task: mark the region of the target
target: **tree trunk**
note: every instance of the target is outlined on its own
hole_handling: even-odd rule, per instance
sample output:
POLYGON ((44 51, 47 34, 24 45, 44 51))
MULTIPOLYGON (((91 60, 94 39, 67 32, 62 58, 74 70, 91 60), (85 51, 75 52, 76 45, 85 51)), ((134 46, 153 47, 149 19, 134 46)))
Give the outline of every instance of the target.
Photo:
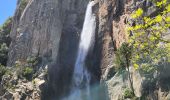
POLYGON ((131 89, 134 95, 134 91, 132 78, 130 74, 129 65, 129 61, 127 57, 126 58, 126 67, 128 70, 128 75, 130 86, 131 89))
POLYGON ((132 76, 131 78, 129 67, 127 67, 128 71, 128 75, 130 86, 130 87, 133 92, 134 95, 134 90, 133 85, 132 76))

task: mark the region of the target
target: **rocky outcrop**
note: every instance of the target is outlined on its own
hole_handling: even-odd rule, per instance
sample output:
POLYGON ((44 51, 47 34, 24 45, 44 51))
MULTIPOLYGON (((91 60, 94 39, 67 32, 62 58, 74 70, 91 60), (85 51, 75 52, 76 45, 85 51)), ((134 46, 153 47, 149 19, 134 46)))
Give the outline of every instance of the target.
MULTIPOLYGON (((130 69, 130 73, 133 81, 134 95, 135 98, 143 99, 148 100, 169 100, 169 95, 170 91, 169 84, 169 78, 170 80, 168 73, 167 74, 165 70, 161 70, 165 68, 167 71, 169 71, 167 67, 166 68, 167 64, 165 64, 164 67, 162 66, 160 71, 159 69, 158 72, 152 73, 145 73, 141 70, 139 69, 137 70, 132 67, 130 69), (163 75, 161 74, 164 73, 163 75)), ((112 78, 107 80, 106 82, 108 90, 109 98, 112 100, 124 100, 124 91, 128 88, 130 88, 129 80, 127 76, 128 76, 128 72, 125 70, 124 70, 117 72, 112 78)))
POLYGON ((113 78, 112 78, 105 83, 107 83, 108 91, 109 96, 110 100, 119 100, 123 99, 124 91, 128 86, 129 88, 128 81, 128 76, 127 78, 128 74, 127 71, 122 71, 124 72, 117 73, 115 74, 113 78))
POLYGON ((17 72, 15 70, 11 69, 9 70, 12 70, 11 74, 7 74, 3 76, 0 86, 0 99, 5 100, 41 100, 42 85, 45 84, 45 79, 46 73, 45 73, 46 71, 45 70, 41 70, 40 74, 37 75, 37 77, 35 77, 32 81, 28 80, 18 77, 17 72))
POLYGON ((127 8, 128 10, 127 4, 128 6, 131 0, 127 1, 128 0, 99 0, 98 19, 98 27, 96 41, 94 51, 94 59, 96 60, 94 65, 97 65, 101 71, 98 73, 101 77, 101 79, 104 79, 104 74, 107 70, 106 69, 114 66, 114 62, 115 54, 116 49, 121 45, 121 43, 127 40, 127 36, 125 32, 125 26, 128 15, 127 8))
MULTIPOLYGON (((128 77, 128 71, 124 70, 121 70, 115 74, 114 77, 113 77, 110 79, 106 81, 108 89, 109 96, 111 100, 122 100, 126 99, 124 97, 125 93, 124 93, 126 89, 130 89, 130 85, 128 77)), ((144 88, 145 88, 147 84, 145 83, 148 83, 146 78, 139 73, 139 70, 135 70, 135 69, 131 67, 130 69, 131 69, 130 71, 133 82, 134 93, 136 97, 141 97, 144 92, 144 88)))

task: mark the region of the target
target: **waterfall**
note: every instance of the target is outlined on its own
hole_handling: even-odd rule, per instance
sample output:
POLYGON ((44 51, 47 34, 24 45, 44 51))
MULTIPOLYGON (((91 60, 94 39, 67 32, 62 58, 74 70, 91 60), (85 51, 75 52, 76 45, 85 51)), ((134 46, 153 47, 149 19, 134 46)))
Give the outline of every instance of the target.
POLYGON ((84 64, 85 64, 86 57, 88 53, 89 49, 92 45, 94 40, 95 32, 95 25, 96 27, 95 17, 92 13, 92 6, 94 5, 94 1, 93 1, 89 3, 87 7, 85 19, 82 32, 81 34, 81 38, 79 46, 78 55, 77 53, 77 58, 74 71, 73 76, 73 80, 74 84, 76 87, 80 87, 83 83, 87 85, 90 80, 90 76, 84 64), (85 81, 87 82, 84 82, 85 81))
POLYGON ((90 82, 91 76, 87 69, 86 70, 85 62, 89 49, 93 46, 95 34, 96 22, 95 17, 92 12, 92 6, 95 4, 94 1, 90 1, 92 2, 89 2, 88 6, 87 6, 85 18, 83 28, 81 33, 81 37, 79 45, 78 54, 77 52, 77 57, 73 74, 72 85, 71 95, 66 99, 63 100, 90 100, 90 82))

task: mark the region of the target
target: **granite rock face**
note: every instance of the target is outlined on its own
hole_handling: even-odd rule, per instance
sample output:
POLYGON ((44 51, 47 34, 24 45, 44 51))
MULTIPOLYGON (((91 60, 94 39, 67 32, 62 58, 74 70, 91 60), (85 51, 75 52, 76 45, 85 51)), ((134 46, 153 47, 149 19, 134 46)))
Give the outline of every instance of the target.
POLYGON ((49 84, 48 88, 52 87, 51 91, 55 90, 55 94, 59 92, 61 93, 64 88, 64 84, 68 82, 71 78, 71 74, 74 66, 74 62, 76 55, 79 39, 80 34, 83 24, 86 7, 89 1, 90 0, 26 0, 27 2, 26 6, 21 12, 21 3, 22 2, 18 1, 18 5, 13 19, 13 23, 12 30, 10 34, 12 41, 10 47, 8 63, 8 67, 14 65, 15 61, 25 62, 29 56, 37 56, 41 58, 41 66, 45 66, 46 64, 50 64, 49 71, 49 84), (59 90, 58 89, 59 86, 59 90))
POLYGON ((129 16, 128 7, 129 3, 131 3, 131 0, 99 0, 99 4, 98 15, 98 25, 96 37, 96 41, 94 51, 94 53, 93 53, 95 57, 93 58, 96 60, 94 65, 95 65, 99 66, 100 72, 98 73, 100 77, 100 79, 105 79, 105 72, 107 72, 107 68, 113 67, 114 65, 115 52, 117 48, 119 48, 122 43, 126 41, 127 41, 127 36, 125 32, 125 28, 127 17, 129 16))
MULTIPOLYGON (((86 8, 89 0, 32 0, 26 0, 27 3, 24 9, 20 9, 21 4, 18 0, 18 5, 13 19, 13 23, 12 30, 10 35, 12 40, 9 53, 8 66, 12 66, 17 60, 23 62, 30 56, 37 56, 41 58, 41 65, 44 66, 49 63, 49 75, 47 87, 48 88, 46 92, 50 92, 47 94, 61 94, 69 89, 69 85, 74 67, 78 46, 80 34, 83 25, 86 8)), ((97 25, 96 32, 94 49, 91 49, 88 55, 88 60, 86 61, 89 70, 92 74, 92 83, 101 81, 99 79, 103 79, 106 68, 113 66, 114 52, 122 42, 126 40, 126 36, 122 27, 124 24, 126 17, 124 14, 125 12, 125 6, 127 2, 126 0, 94 0, 97 2, 93 9, 97 17, 97 25)))
POLYGON ((59 45, 67 45, 66 41, 73 42, 69 39, 75 40, 77 42, 74 38, 78 38, 79 35, 82 27, 86 6, 89 0, 47 0, 49 1, 43 0, 29 0, 22 12, 20 10, 20 3, 18 3, 18 6, 16 12, 14 16, 13 25, 11 33, 12 42, 10 48, 8 64, 10 66, 14 64, 16 60, 24 60, 29 56, 39 56, 43 58, 43 62, 52 62, 56 61, 59 49, 59 45), (64 43, 62 42, 60 41, 64 41, 64 43))
MULTIPOLYGON (((18 0, 18 5, 15 14, 13 18, 13 23, 12 30, 10 36, 12 40, 9 53, 8 66, 12 66, 16 61, 25 62, 29 56, 35 56, 41 58, 41 66, 49 65, 48 76, 46 81, 44 85, 44 90, 42 93, 42 98, 50 100, 54 98, 59 98, 68 94, 69 94, 70 85, 76 57, 81 32, 84 20, 85 13, 87 5, 90 0, 26 0, 27 3, 23 9, 21 9, 21 0, 18 0)), ((98 83, 102 80, 107 81, 109 88, 110 97, 113 98, 118 95, 122 93, 122 89, 127 83, 123 84, 123 79, 119 75, 115 75, 114 64, 115 55, 115 51, 120 47, 123 42, 127 41, 128 37, 126 33, 125 27, 132 11, 136 6, 143 7, 147 7, 147 0, 93 0, 97 2, 93 7, 93 11, 96 16, 96 24, 95 41, 94 48, 91 48, 86 61, 87 68, 91 74, 92 78, 91 83, 92 85, 98 83), (120 89, 119 93, 115 94, 115 89, 120 89), (116 84, 121 83, 118 85, 116 84)), ((135 93, 139 98, 142 94, 143 88, 143 80, 140 80, 141 77, 138 72, 134 71, 132 77, 135 81, 133 84, 135 89, 135 93)), ((152 15, 155 9, 148 9, 149 13, 147 14, 152 15)))

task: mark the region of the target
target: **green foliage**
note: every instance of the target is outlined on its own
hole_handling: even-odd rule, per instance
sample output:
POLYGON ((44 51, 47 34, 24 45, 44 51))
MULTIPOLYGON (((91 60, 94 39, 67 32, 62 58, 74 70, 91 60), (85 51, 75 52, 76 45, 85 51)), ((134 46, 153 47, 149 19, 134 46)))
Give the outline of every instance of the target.
POLYGON ((12 19, 10 16, 0 28, 0 35, 8 35, 10 32, 11 31, 12 19))
POLYGON ((28 0, 20 0, 20 7, 19 5, 20 17, 21 15, 28 3, 28 0))
POLYGON ((133 91, 131 89, 127 88, 124 90, 123 97, 124 95, 124 99, 129 98, 133 98, 134 96, 133 91))
POLYGON ((170 24, 170 16, 169 18, 170 10, 170 2, 167 1, 169 0, 159 0, 161 1, 155 0, 150 0, 152 1, 152 3, 156 4, 157 12, 155 16, 147 16, 142 9, 142 8, 137 9, 132 15, 132 17, 136 24, 133 26, 129 26, 128 29, 128 33, 131 34, 133 33, 133 36, 130 36, 128 42, 133 48, 132 58, 131 61, 133 65, 136 69, 139 68, 139 65, 144 69, 142 70, 148 73, 153 72, 158 68, 160 62, 163 62, 162 59, 166 60, 168 63, 170 60, 170 48, 169 50, 170 45, 170 41, 166 38, 165 37, 168 32, 169 32, 170 24))
POLYGON ((15 65, 15 69, 17 73, 17 75, 21 78, 26 78, 27 80, 31 80, 35 75, 37 65, 39 62, 40 57, 39 57, 32 56, 28 57, 26 61, 16 61, 15 65))
POLYGON ((141 16, 143 13, 143 11, 140 7, 139 9, 135 11, 135 12, 132 16, 133 18, 137 18, 141 16))
POLYGON ((6 43, 7 45, 8 47, 10 43, 10 39, 9 35, 11 30, 12 24, 12 18, 10 18, 12 17, 8 18, 4 24, 0 27, 0 44, 6 43))
POLYGON ((12 22, 12 18, 8 18, 4 24, 0 27, 0 64, 5 65, 6 65, 7 59, 8 55, 7 57, 8 52, 8 48, 10 43, 10 39, 9 35, 11 30, 12 22))
POLYGON ((118 71, 124 68, 125 68, 125 64, 120 53, 120 52, 117 51, 116 54, 116 58, 115 62, 116 64, 116 68, 114 68, 118 71))
MULTIPOLYGON (((165 62, 170 62, 170 41, 166 38, 165 37, 168 32, 169 32, 170 26, 170 16, 169 18, 170 10, 170 3, 166 0, 159 1, 155 0, 152 0, 153 3, 156 4, 157 9, 157 13, 153 16, 147 15, 143 9, 141 8, 137 9, 131 16, 134 21, 135 24, 128 26, 129 40, 127 43, 123 43, 121 47, 117 50, 116 55, 116 60, 117 66, 121 67, 125 67, 128 69, 128 73, 129 71, 129 66, 132 65, 137 69, 140 68, 143 73, 146 74, 150 74, 155 72, 160 65, 160 61, 162 65, 165 62)), ((134 97, 134 93, 130 72, 129 74, 129 78, 131 87, 131 90, 125 90, 124 95, 125 98, 130 98, 134 97)), ((155 83, 155 79, 151 78, 153 79, 147 78, 154 81, 155 83)))
POLYGON ((26 78, 27 80, 31 80, 34 73, 33 67, 32 66, 28 66, 28 64, 26 63, 23 64, 22 62, 18 61, 16 61, 15 66, 15 70, 17 74, 18 77, 21 78, 26 78))
POLYGON ((29 66, 35 66, 39 63, 40 59, 39 57, 33 56, 29 56, 26 61, 27 62, 29 66))
POLYGON ((36 57, 30 57, 26 60, 28 61, 16 61, 14 66, 9 68, 10 67, 5 67, 5 66, 0 64, 0 79, 1 79, 3 75, 7 75, 14 76, 12 75, 19 77, 17 78, 31 80, 35 77, 34 76, 36 71, 35 68, 37 66, 38 62, 38 58, 36 57))
POLYGON ((6 65, 7 60, 8 56, 8 48, 6 44, 4 43, 2 44, 0 44, 0 62, 1 64, 6 65))
POLYGON ((31 67, 24 67, 22 73, 22 74, 25 78, 29 80, 30 79, 32 78, 33 72, 33 68, 31 67))
POLYGON ((1 81, 3 74, 4 76, 7 71, 6 67, 0 64, 0 81, 1 81))
POLYGON ((131 55, 133 50, 132 51, 132 47, 127 43, 122 43, 121 47, 119 48, 118 49, 116 53, 116 65, 121 68, 121 67, 125 67, 123 68, 128 67, 129 67, 131 57, 133 56, 131 55))
POLYGON ((134 92, 132 80, 130 73, 130 70, 129 69, 132 57, 133 48, 132 47, 129 43, 123 42, 125 43, 122 43, 121 47, 117 50, 116 55, 116 60, 117 66, 120 66, 118 67, 119 69, 126 68, 127 68, 128 72, 128 78, 130 83, 130 87, 134 95, 134 92))
POLYGON ((27 4, 27 0, 21 0, 20 3, 20 9, 24 9, 25 8, 27 4))

